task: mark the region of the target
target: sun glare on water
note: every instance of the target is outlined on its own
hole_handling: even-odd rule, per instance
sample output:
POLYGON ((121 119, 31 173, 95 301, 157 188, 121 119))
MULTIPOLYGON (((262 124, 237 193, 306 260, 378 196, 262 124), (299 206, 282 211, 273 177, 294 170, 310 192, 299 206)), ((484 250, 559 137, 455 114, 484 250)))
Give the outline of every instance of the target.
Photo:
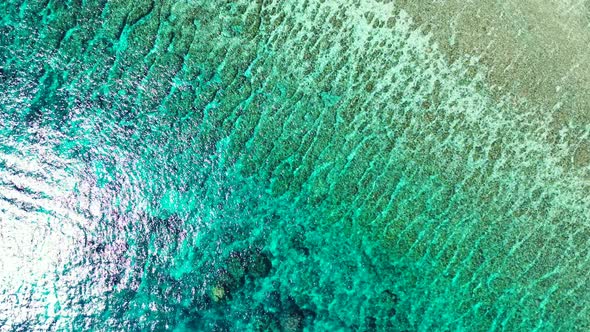
POLYGON ((92 219, 100 215, 100 207, 98 203, 91 203, 79 189, 88 181, 76 175, 76 165, 70 161, 61 159, 52 154, 51 150, 36 147, 25 152, 5 153, 0 151, 0 322, 24 322, 34 317, 44 317, 49 318, 64 314, 69 306, 62 306, 69 293, 75 290, 76 279, 85 275, 79 268, 88 269, 82 264, 72 264, 84 261, 84 246, 92 219), (78 213, 80 205, 86 200, 85 215, 78 213), (76 269, 76 273, 67 273, 72 269, 76 269), (11 317, 2 317, 9 313, 11 317))

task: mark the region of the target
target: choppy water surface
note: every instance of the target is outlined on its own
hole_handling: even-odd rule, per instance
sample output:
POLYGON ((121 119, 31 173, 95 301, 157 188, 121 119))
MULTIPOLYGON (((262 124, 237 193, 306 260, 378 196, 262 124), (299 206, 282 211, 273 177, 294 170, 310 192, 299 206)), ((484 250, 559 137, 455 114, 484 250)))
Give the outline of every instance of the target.
POLYGON ((590 152, 586 92, 590 16, 584 1, 461 2, 361 1, 22 1, 0 0, 0 331, 60 330, 291 331, 397 331, 492 330, 585 331, 590 330, 589 181, 590 152))

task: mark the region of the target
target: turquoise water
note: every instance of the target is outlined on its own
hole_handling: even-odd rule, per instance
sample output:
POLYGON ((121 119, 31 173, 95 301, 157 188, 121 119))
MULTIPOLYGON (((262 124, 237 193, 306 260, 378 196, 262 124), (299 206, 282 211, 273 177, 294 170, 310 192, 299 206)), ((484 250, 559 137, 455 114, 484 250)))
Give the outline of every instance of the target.
POLYGON ((493 96, 485 79, 485 66, 468 57, 451 62, 403 8, 390 1, 5 1, 0 1, 0 120, 0 330, 195 331, 387 331, 588 330, 589 324, 587 237, 587 131, 551 127, 558 109, 542 109, 522 99, 493 96))

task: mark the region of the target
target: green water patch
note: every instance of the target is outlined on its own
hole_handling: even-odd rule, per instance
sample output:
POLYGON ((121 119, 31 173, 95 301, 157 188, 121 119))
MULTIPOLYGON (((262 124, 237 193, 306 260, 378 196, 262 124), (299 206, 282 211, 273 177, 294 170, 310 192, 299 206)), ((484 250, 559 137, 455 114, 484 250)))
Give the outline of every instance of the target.
MULTIPOLYGON (((32 241, 29 252, 45 247, 49 259, 23 280, 6 273, 0 322, 9 329, 116 330, 454 330, 585 329, 587 308, 585 243, 588 209, 582 198, 587 191, 584 165, 563 164, 574 151, 568 136, 547 130, 552 111, 526 107, 490 94, 482 67, 470 57, 450 64, 433 40, 416 26, 410 16, 399 6, 377 2, 135 2, 2 2, 2 100, 2 231, 13 238, 21 224, 32 241)), ((15 264, 34 266, 34 256, 19 256, 6 248, 15 264)))

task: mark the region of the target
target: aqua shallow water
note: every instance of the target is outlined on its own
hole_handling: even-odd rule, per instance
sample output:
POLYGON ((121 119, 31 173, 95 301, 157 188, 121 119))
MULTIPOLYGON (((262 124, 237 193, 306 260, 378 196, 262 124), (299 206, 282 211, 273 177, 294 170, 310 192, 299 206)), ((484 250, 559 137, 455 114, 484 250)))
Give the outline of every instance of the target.
POLYGON ((554 129, 560 108, 548 109, 526 100, 494 95, 483 64, 469 57, 452 62, 397 3, 338 1, 179 2, 2 1, 0 28, 0 186, 0 329, 9 331, 54 330, 298 331, 563 330, 586 330, 589 325, 588 271, 587 130, 574 124, 554 129))

